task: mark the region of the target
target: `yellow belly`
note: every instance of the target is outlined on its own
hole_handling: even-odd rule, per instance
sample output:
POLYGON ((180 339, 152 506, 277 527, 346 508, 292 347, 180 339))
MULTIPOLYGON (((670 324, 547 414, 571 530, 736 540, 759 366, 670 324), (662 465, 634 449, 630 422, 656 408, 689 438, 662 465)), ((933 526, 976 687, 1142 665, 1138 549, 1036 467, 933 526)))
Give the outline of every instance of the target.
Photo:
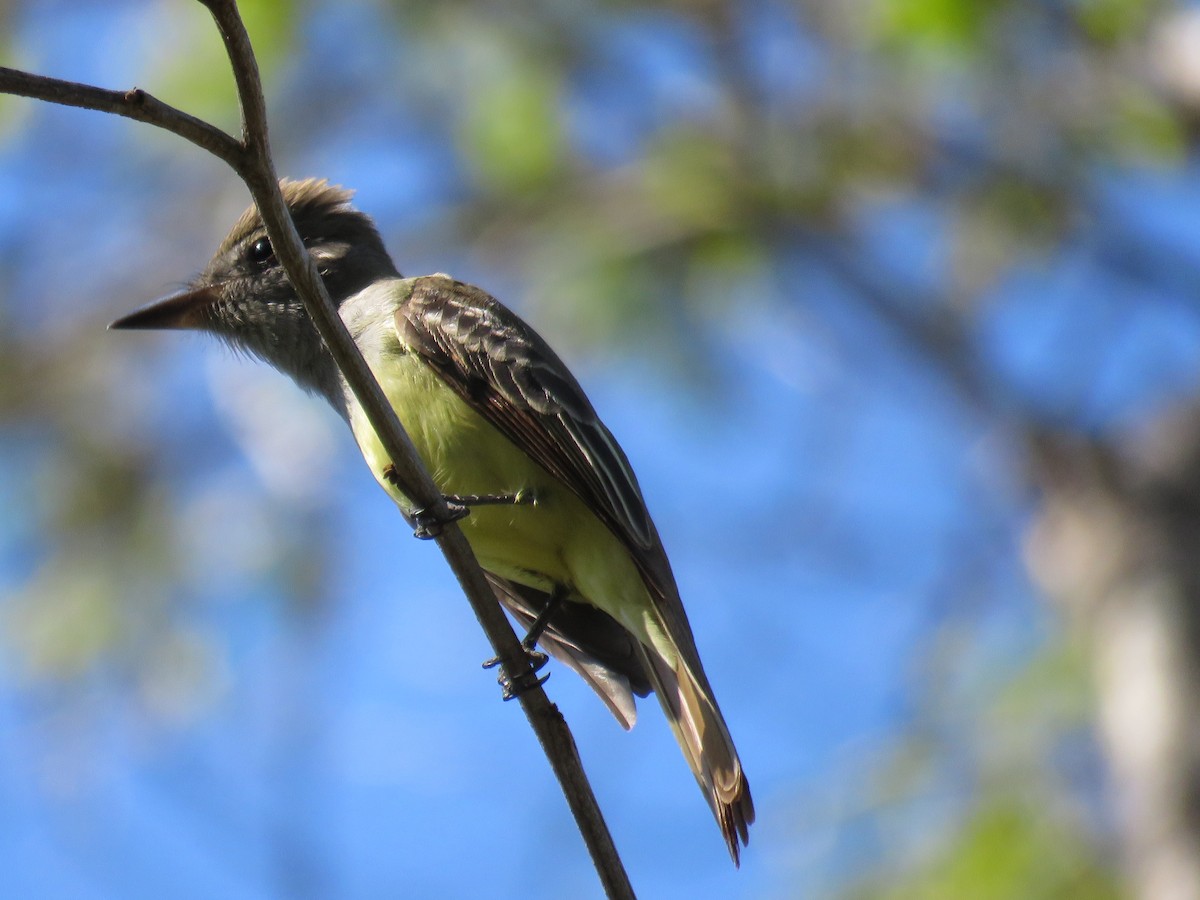
MULTIPOLYGON (((596 605, 639 633, 645 633, 645 617, 650 605, 642 580, 626 549, 580 499, 489 424, 415 356, 397 353, 382 363, 368 360, 439 489, 446 495, 531 493, 536 499, 533 504, 477 506, 459 524, 483 568, 514 581, 547 591, 557 586, 567 589, 574 598, 596 605)), ((358 444, 379 483, 403 509, 412 510, 412 501, 382 476, 390 460, 358 404, 351 404, 351 425, 358 444)))

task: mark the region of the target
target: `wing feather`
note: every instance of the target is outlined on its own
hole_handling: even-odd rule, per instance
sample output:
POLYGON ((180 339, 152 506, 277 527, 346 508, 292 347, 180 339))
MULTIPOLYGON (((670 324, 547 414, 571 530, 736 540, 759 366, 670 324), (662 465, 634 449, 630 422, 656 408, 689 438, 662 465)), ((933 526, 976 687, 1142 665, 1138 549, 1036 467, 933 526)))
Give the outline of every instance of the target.
MULTIPOLYGON (((620 625, 590 605, 576 604, 569 620, 557 613, 545 636, 548 650, 581 673, 627 728, 634 720, 633 694, 653 687, 694 773, 717 818, 735 863, 755 815, 748 784, 702 667, 669 564, 628 461, 565 365, 533 330, 485 292, 440 275, 414 279, 411 295, 395 312, 396 335, 408 352, 417 353, 462 398, 526 454, 578 495, 627 547, 645 582, 657 614, 680 655, 673 662, 641 645, 620 625), (630 659, 631 645, 640 662, 630 659)), ((502 603, 521 621, 531 622, 545 595, 492 574, 488 576, 502 603)))
POLYGON ((419 353, 447 384, 502 433, 581 498, 639 558, 661 550, 636 478, 622 450, 595 412, 579 384, 549 346, 518 317, 485 292, 442 275, 416 279, 410 297, 394 314, 399 341, 411 352, 419 353))

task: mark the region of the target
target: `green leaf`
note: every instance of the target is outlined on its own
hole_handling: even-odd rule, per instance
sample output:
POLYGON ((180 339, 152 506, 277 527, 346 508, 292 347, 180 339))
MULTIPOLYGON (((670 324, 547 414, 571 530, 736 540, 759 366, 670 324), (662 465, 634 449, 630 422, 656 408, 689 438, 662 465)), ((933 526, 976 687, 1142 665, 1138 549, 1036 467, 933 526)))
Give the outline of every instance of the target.
POLYGON ((467 96, 468 107, 463 125, 464 153, 477 178, 486 189, 503 193, 521 192, 541 186, 558 167, 563 148, 563 137, 558 124, 557 84, 551 72, 522 63, 515 63, 492 73, 467 96))

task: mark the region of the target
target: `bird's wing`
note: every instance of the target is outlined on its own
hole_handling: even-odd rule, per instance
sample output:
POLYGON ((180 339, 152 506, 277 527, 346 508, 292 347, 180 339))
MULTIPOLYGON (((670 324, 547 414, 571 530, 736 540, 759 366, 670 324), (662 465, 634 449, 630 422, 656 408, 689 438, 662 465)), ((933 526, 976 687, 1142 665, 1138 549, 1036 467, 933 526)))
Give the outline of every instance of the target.
MULTIPOLYGON (((417 353, 465 401, 525 453, 574 492, 627 546, 641 567, 662 568, 652 557, 665 557, 628 459, 597 415, 575 378, 548 345, 523 321, 484 291, 440 275, 415 279, 411 296, 396 309, 395 324, 400 342, 408 351, 417 353)), ((673 584, 658 585, 660 590, 673 594, 673 584)))

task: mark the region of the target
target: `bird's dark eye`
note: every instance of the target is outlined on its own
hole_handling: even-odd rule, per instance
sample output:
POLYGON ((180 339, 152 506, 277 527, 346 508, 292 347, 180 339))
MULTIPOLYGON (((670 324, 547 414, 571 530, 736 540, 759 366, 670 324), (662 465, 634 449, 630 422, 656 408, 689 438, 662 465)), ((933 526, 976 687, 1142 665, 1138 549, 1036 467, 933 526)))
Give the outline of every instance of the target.
POLYGON ((270 260, 273 256, 273 249, 268 238, 262 237, 255 241, 251 246, 248 253, 249 260, 257 264, 264 264, 270 260))

